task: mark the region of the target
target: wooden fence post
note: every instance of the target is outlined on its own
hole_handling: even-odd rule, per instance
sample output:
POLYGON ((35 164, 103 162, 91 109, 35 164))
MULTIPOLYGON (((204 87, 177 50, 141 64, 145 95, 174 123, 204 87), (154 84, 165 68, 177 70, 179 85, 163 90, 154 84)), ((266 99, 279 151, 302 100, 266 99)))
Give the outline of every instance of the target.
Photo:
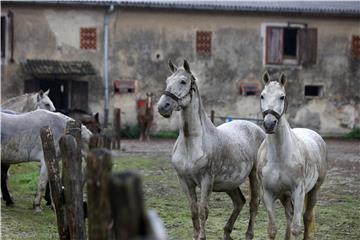
POLYGON ((81 160, 81 156, 79 159, 78 149, 81 147, 77 145, 76 139, 72 136, 68 134, 62 136, 59 142, 63 163, 63 176, 64 191, 66 207, 66 215, 70 233, 70 239, 86 240, 86 234, 84 220, 83 200, 82 187, 82 179, 81 160))
POLYGON ((213 110, 211 110, 211 121, 214 125, 215 121, 214 123, 215 114, 215 111, 213 110))
POLYGON ((87 158, 87 185, 88 207, 88 232, 89 240, 94 240, 101 239, 108 240, 111 227, 111 219, 109 195, 109 184, 108 184, 112 166, 111 158, 111 154, 109 150, 103 149, 93 149, 90 153, 87 158))
POLYGON ((110 177, 109 186, 111 209, 114 225, 113 227, 116 239, 134 239, 140 236, 145 236, 148 228, 145 218, 142 188, 141 178, 136 174, 132 172, 115 173, 110 177))
POLYGON ((60 240, 65 240, 70 239, 69 232, 66 224, 65 207, 63 204, 62 190, 61 177, 60 178, 59 164, 56 158, 56 151, 52 132, 50 128, 46 126, 40 129, 40 133, 42 144, 44 156, 45 163, 48 171, 48 175, 51 192, 51 195, 55 210, 57 221, 59 237, 60 240))
POLYGON ((89 145, 89 149, 101 148, 105 148, 110 150, 111 148, 111 138, 105 135, 101 134, 94 134, 90 139, 89 145))
POLYGON ((115 108, 114 111, 114 118, 113 125, 114 133, 115 133, 113 137, 113 148, 116 149, 120 149, 121 141, 121 109, 119 108, 115 108))

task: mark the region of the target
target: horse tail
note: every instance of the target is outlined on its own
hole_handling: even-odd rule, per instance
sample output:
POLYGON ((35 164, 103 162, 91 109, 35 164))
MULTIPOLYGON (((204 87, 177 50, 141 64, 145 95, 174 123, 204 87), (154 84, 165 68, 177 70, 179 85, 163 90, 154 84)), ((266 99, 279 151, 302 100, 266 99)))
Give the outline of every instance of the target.
MULTIPOLYGON (((310 221, 309 228, 309 233, 313 235, 315 232, 315 214, 314 209, 312 209, 313 213, 310 221)), ((308 200, 308 194, 305 194, 304 203, 304 208, 307 209, 308 205, 309 198, 308 200)))

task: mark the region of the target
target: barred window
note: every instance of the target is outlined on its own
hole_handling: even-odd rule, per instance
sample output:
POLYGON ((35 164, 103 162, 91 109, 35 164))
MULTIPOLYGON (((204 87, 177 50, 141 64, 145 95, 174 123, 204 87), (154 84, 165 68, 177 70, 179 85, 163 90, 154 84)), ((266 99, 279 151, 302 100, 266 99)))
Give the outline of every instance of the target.
POLYGON ((97 37, 96 28, 92 27, 84 27, 80 28, 80 48, 83 49, 97 49, 97 37))
POLYGON ((211 54, 212 31, 197 31, 196 34, 196 52, 199 54, 211 54))
POLYGON ((360 36, 358 35, 353 35, 352 38, 352 52, 354 56, 360 59, 360 36))

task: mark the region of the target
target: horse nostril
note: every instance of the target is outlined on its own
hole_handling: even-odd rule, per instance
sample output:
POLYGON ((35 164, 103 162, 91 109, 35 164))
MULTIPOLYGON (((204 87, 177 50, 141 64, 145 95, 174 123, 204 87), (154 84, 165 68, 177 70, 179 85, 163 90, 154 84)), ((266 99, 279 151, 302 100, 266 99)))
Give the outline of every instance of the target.
POLYGON ((168 104, 167 102, 164 107, 166 109, 168 109, 170 106, 169 102, 168 104))
POLYGON ((274 120, 273 122, 274 126, 277 122, 277 120, 274 120))

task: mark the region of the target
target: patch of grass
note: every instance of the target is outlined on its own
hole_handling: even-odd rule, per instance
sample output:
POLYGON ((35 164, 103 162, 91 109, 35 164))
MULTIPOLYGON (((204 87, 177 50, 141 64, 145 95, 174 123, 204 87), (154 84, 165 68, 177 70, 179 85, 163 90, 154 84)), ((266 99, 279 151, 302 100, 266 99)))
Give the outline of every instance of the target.
POLYGON ((178 131, 160 131, 158 132, 150 135, 154 138, 165 139, 175 139, 177 138, 179 134, 178 131))
MULTIPOLYGON (((169 161, 168 157, 162 156, 128 156, 113 159, 113 171, 136 170, 143 176, 143 190, 147 209, 155 209, 165 224, 170 239, 179 240, 187 240, 192 238, 192 224, 190 212, 186 198, 180 188, 175 171, 169 161)), ((41 214, 35 214, 31 208, 37 182, 39 167, 39 163, 27 163, 10 167, 10 190, 14 197, 16 206, 9 208, 2 204, 2 226, 1 231, 3 239, 57 239, 57 233, 55 213, 46 206, 41 214)), ((360 239, 360 214, 360 199, 355 195, 343 195, 337 194, 337 190, 334 186, 327 195, 320 195, 320 201, 316 207, 316 231, 314 239, 323 240, 354 239, 360 239), (330 199, 332 201, 324 201, 330 199)), ((223 233, 223 228, 232 210, 232 203, 229 197, 224 193, 212 193, 209 205, 209 216, 206 228, 208 240, 221 239, 223 233)), ((245 232, 248 224, 249 208, 248 201, 239 216, 232 234, 233 239, 237 240, 244 239, 245 232)), ((267 239, 267 214, 263 205, 261 203, 257 217, 254 231, 256 240, 267 239)), ((277 239, 283 239, 285 232, 285 218, 283 209, 277 201, 277 222, 278 230, 277 239)), ((241 188, 246 198, 249 199, 248 184, 246 183, 241 188)))
POLYGON ((360 139, 360 128, 354 128, 351 132, 345 135, 345 138, 350 139, 360 139))
POLYGON ((135 126, 125 125, 125 127, 121 129, 121 134, 122 138, 133 139, 138 139, 140 136, 140 131, 139 127, 135 126))

